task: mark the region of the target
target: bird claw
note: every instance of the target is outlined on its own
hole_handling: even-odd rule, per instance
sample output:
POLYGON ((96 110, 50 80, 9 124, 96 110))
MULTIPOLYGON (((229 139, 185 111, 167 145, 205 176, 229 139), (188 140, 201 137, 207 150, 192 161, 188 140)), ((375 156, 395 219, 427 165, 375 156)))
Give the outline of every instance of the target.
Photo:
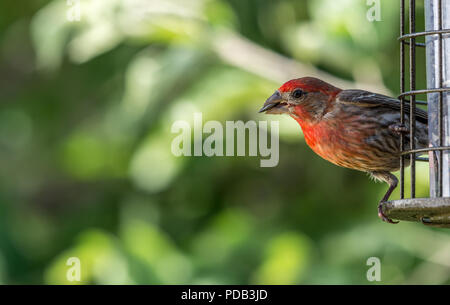
POLYGON ((404 134, 409 132, 408 126, 407 128, 404 124, 393 124, 389 126, 389 129, 393 131, 398 134, 404 134))
POLYGON ((395 224, 399 223, 399 221, 394 221, 385 215, 382 209, 382 205, 384 202, 385 201, 381 201, 378 206, 378 215, 383 221, 388 223, 395 224))

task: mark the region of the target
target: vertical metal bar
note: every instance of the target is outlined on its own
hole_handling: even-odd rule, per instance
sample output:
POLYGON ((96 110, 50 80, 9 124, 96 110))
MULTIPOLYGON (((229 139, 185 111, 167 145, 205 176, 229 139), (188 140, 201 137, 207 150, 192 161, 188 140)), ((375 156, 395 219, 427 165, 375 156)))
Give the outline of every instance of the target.
MULTIPOLYGON (((426 35, 427 88, 445 88, 449 86, 450 82, 450 35, 446 34, 426 35)), ((427 93, 428 107, 428 130, 430 146, 435 147, 440 147, 450 145, 450 96, 447 92, 427 93)), ((450 196, 450 155, 448 151, 435 151, 429 153, 430 165, 430 197, 446 197, 450 196)), ((425 31, 435 31, 443 29, 450 28, 450 1, 446 0, 425 0, 425 31)))
MULTIPOLYGON (((405 92, 405 68, 404 61, 405 49, 405 45, 404 40, 400 40, 400 92, 401 94, 405 92)), ((405 170, 404 165, 405 156, 401 154, 400 161, 400 195, 401 199, 404 199, 404 174, 405 170)), ((405 5, 404 0, 400 0, 400 36, 404 36, 404 26, 405 20, 404 15, 405 5)), ((404 122, 404 97, 400 97, 400 122, 403 126, 404 122)), ((405 134, 401 133, 400 138, 400 151, 404 152, 404 135, 405 134)))
MULTIPOLYGON (((439 147, 444 145, 443 137, 444 133, 443 114, 443 93, 441 92, 439 93, 438 108, 438 119, 439 141, 439 147)), ((442 34, 438 34, 439 39, 438 40, 438 61, 439 65, 438 70, 439 70, 438 75, 438 80, 439 88, 443 88, 443 56, 442 51, 443 47, 442 42, 442 34)), ((439 151, 439 162, 438 166, 439 170, 438 179, 438 196, 442 196, 443 192, 443 151, 439 151)), ((442 0, 438 0, 438 14, 437 18, 438 22, 438 30, 442 30, 443 26, 442 21, 442 0)))
MULTIPOLYGON (((416 89, 415 78, 416 69, 415 64, 416 60, 415 59, 415 38, 411 38, 410 43, 410 61, 409 65, 410 75, 410 90, 413 91, 416 89)), ((409 118, 410 126, 410 149, 413 150, 415 149, 415 102, 416 98, 415 95, 411 95, 410 100, 410 114, 409 118)), ((415 178, 416 174, 415 161, 415 153, 410 153, 411 171, 411 198, 415 198, 415 178)), ((415 0, 409 0, 409 29, 410 33, 415 33, 415 0)))
MULTIPOLYGON (((441 34, 441 45, 440 52, 441 50, 440 70, 442 74, 440 86, 446 88, 450 87, 450 35, 446 34, 441 34)), ((442 119, 441 140, 443 146, 450 146, 450 92, 445 92, 441 94, 442 104, 442 119)), ((442 197, 450 197, 450 150, 442 151, 441 175, 442 179, 442 197)), ((440 1, 441 11, 438 13, 441 18, 441 23, 442 29, 450 28, 450 1, 446 0, 444 1, 440 1)))

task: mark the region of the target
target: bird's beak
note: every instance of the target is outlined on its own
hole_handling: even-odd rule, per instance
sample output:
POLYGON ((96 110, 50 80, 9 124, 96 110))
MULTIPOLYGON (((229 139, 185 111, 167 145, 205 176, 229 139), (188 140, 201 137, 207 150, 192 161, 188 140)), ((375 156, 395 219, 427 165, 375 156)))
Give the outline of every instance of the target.
POLYGON ((285 104, 283 99, 279 91, 277 90, 274 94, 267 99, 263 106, 259 111, 259 113, 265 112, 267 113, 274 114, 283 113, 287 112, 287 105, 285 104))

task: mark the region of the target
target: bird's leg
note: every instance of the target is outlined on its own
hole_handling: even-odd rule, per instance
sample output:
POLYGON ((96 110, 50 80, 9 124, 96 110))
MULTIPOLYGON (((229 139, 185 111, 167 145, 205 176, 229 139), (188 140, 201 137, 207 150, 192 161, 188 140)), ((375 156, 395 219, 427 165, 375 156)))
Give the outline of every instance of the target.
POLYGON ((383 221, 394 224, 398 223, 398 221, 394 221, 389 218, 383 213, 382 206, 383 203, 387 202, 394 189, 397 187, 398 183, 398 179, 394 175, 389 172, 385 171, 382 171, 378 172, 371 172, 371 175, 376 179, 378 179, 384 181, 389 184, 389 188, 381 200, 378 206, 378 215, 383 221))
POLYGON ((409 133, 409 129, 406 125, 398 123, 397 123, 389 126, 388 128, 398 134, 405 134, 409 133))

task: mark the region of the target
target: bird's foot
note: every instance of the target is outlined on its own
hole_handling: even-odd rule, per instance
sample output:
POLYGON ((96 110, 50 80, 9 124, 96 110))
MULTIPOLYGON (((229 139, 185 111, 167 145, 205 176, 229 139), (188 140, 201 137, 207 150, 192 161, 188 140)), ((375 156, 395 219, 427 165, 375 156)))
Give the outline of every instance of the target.
POLYGON ((399 221, 394 221, 385 215, 382 209, 382 205, 384 202, 385 201, 381 201, 378 206, 378 215, 383 221, 388 223, 395 224, 399 223, 399 221))
POLYGON ((409 128, 403 124, 393 124, 389 126, 389 129, 393 131, 398 134, 404 134, 409 132, 409 128))

